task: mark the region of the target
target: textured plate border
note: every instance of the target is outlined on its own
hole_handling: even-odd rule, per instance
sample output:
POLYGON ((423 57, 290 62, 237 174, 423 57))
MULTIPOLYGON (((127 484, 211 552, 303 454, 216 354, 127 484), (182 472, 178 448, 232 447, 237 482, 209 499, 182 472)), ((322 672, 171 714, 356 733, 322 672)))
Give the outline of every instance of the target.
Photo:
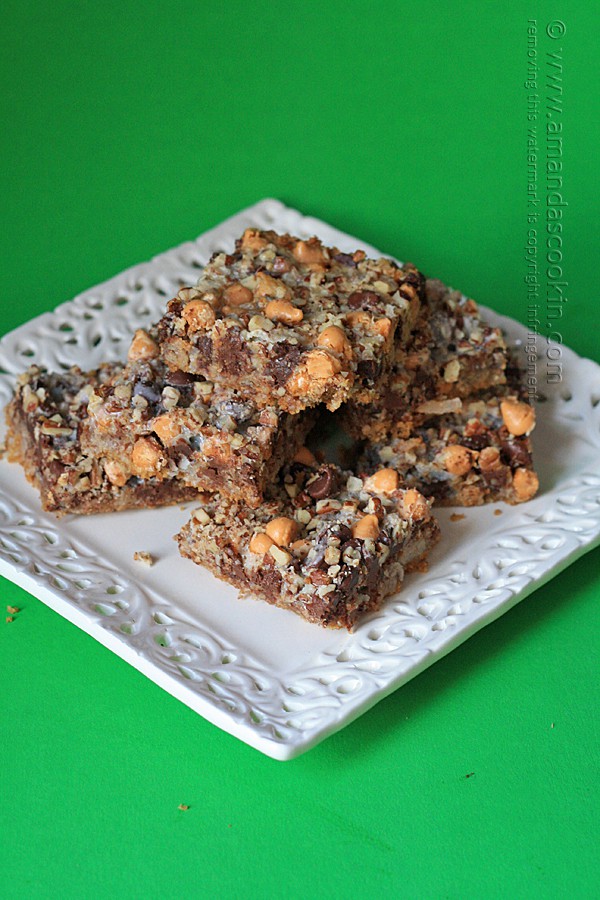
MULTIPOLYGON (((0 462, 0 572, 74 623, 208 720, 275 759, 291 759, 345 725, 497 617, 600 542, 600 367, 562 347, 564 381, 548 387, 546 402, 538 406, 538 431, 546 479, 542 495, 523 507, 505 508, 502 523, 490 521, 489 508, 469 512, 487 527, 476 527, 472 540, 458 539, 427 575, 411 577, 410 585, 364 622, 351 637, 344 635, 295 671, 282 673, 236 646, 202 622, 182 615, 175 602, 118 573, 81 541, 75 541, 55 519, 42 513, 34 490, 24 496, 13 489, 13 466, 0 462), (563 445, 551 437, 568 433, 568 459, 563 459, 563 445)), ((212 251, 228 245, 247 226, 287 230, 305 237, 317 232, 325 241, 349 250, 359 246, 376 255, 368 245, 270 199, 242 212, 197 239, 132 268, 8 334, 0 342, 0 404, 8 401, 15 375, 33 360, 54 370, 77 364, 90 368, 103 360, 123 358, 132 330, 157 318, 167 298, 183 283, 193 282, 212 251)), ((486 310, 488 318, 503 327, 512 343, 524 342, 527 331, 517 323, 486 310)))

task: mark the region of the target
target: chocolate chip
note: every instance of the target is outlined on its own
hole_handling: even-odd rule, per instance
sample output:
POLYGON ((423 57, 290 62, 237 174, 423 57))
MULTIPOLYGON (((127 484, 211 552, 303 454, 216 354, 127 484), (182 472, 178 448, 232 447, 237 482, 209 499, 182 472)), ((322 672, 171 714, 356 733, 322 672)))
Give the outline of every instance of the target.
POLYGON ((269 373, 278 386, 285 384, 298 364, 302 353, 300 349, 295 345, 290 344, 288 341, 280 341, 273 349, 274 357, 269 365, 269 373))
POLYGON ((142 381, 137 381, 133 388, 133 396, 141 396, 150 403, 155 403, 159 402, 161 398, 161 394, 155 389, 153 385, 142 381))
POLYGON ((352 540, 352 534, 351 529, 347 526, 343 524, 338 524, 334 530, 335 536, 339 538, 340 542, 340 545, 347 545, 348 541, 352 540))
POLYGON ((179 370, 167 371, 164 378, 167 385, 179 387, 185 386, 194 382, 195 378, 193 375, 179 370))
POLYGON ((344 566, 343 572, 344 570, 346 572, 339 583, 339 590, 347 596, 350 596, 356 587, 360 577, 360 567, 356 566, 352 567, 344 566))
POLYGON ((239 400, 228 400, 219 405, 219 413, 230 416, 238 425, 252 418, 256 410, 252 403, 239 400))
POLYGON ((511 479, 511 471, 509 467, 505 465, 483 471, 481 471, 481 478, 491 490, 499 490, 508 487, 511 479))
POLYGON ((57 459, 53 459, 48 463, 46 468, 48 472, 52 478, 57 480, 64 471, 66 467, 57 459))
POLYGON ((198 367, 206 369, 211 364, 213 352, 213 343, 211 337, 207 335, 195 335, 195 344, 198 367))
POLYGON ((385 514, 385 510, 382 502, 379 497, 373 496, 371 499, 371 503, 373 508, 373 512, 377 517, 380 522, 384 519, 385 514))
POLYGON ((319 471, 315 477, 307 484, 305 490, 314 500, 320 500, 329 497, 337 488, 337 475, 334 469, 324 466, 319 471))
POLYGON ((517 440, 510 441, 501 441, 501 456, 502 462, 514 469, 521 467, 529 468, 532 463, 532 457, 525 443, 517 440))
POLYGON ((359 376, 368 381, 375 381, 381 370, 381 364, 379 361, 371 359, 363 359, 358 362, 357 369, 359 376))
POLYGON ((419 286, 423 283, 423 277, 419 271, 412 269, 404 269, 404 282, 412 285, 419 286))
POLYGON ((485 434, 477 434, 467 437, 460 438, 460 443, 461 445, 473 450, 479 451, 490 445, 489 435, 485 434))
POLYGON ((376 556, 371 556, 367 558, 367 587, 369 591, 373 591, 377 586, 379 578, 380 566, 379 562, 376 556))
POLYGON ((380 294, 372 291, 365 290, 363 291, 356 291, 349 295, 347 303, 350 308, 355 309, 369 309, 377 306, 381 302, 382 298, 380 294))
POLYGON ((190 445, 185 439, 181 438, 167 448, 168 456, 172 459, 178 459, 182 457, 189 458, 194 453, 194 449, 190 445))
POLYGON ((290 271, 292 267, 290 261, 284 257, 278 255, 273 262, 272 274, 275 276, 279 276, 284 274, 290 271))
POLYGON ((219 345, 219 357, 223 371, 228 375, 239 375, 248 371, 250 366, 250 357, 248 349, 245 343, 236 329, 229 328, 223 336, 219 345))
MULTIPOLYGON (((440 500, 450 497, 451 491, 449 482, 439 481, 428 484, 424 482, 419 483, 419 490, 425 497, 440 500)), ((462 444, 466 445, 464 440, 462 444)))
POLYGON ((343 265, 355 268, 357 264, 352 255, 344 253, 339 253, 334 256, 334 260, 343 265))

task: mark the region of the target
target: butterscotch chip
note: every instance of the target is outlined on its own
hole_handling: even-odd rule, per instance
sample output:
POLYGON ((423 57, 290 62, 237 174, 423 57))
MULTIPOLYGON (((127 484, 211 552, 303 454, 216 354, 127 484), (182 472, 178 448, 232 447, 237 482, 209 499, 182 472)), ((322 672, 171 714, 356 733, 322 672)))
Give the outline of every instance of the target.
POLYGON ((182 316, 192 332, 205 330, 211 327, 216 322, 216 317, 214 309, 206 300, 194 299, 185 305, 182 311, 182 316))
POLYGON ((288 547, 296 539, 298 532, 298 523, 293 519, 286 517, 277 517, 268 523, 265 530, 270 539, 280 547, 288 547))
POLYGON ((430 515, 430 511, 429 506, 424 496, 417 489, 407 489, 399 500, 399 508, 407 514, 414 520, 427 519, 430 515))
POLYGON ((345 355, 351 352, 351 346, 344 331, 339 326, 331 325, 324 329, 320 334, 317 340, 317 345, 328 348, 341 355, 345 355))
POLYGON ((380 532, 380 527, 378 517, 374 514, 367 514, 352 526, 352 533, 353 537, 361 540, 370 539, 375 540, 378 536, 380 532))
POLYGON ((292 252, 295 258, 301 263, 307 265, 314 265, 312 264, 322 265, 327 262, 327 258, 323 250, 322 244, 314 239, 307 241, 297 240, 292 252))
POLYGON ((460 445, 450 445, 443 453, 444 466, 449 473, 457 475, 465 475, 472 467, 473 454, 470 449, 460 445))
POLYGON ((141 478, 148 478, 154 476, 164 462, 164 460, 160 446, 155 439, 148 437, 140 437, 134 444, 131 454, 131 467, 134 474, 141 478))
POLYGON ((399 481, 398 471, 390 468, 384 468, 379 470, 365 480, 364 486, 366 491, 371 491, 375 493, 382 493, 387 494, 392 493, 397 490, 399 481))
POLYGON ((159 356, 159 349, 157 344, 149 334, 142 329, 138 329, 135 333, 128 351, 128 359, 132 361, 137 360, 145 360, 154 359, 159 356))
POLYGON ((308 354, 305 361, 307 370, 310 377, 318 379, 330 379, 335 375, 341 371, 341 363, 335 358, 323 351, 315 350, 308 354))
POLYGON ((500 453, 498 448, 489 446, 483 449, 479 454, 477 462, 479 467, 482 472, 486 472, 498 468, 501 464, 500 453))
POLYGON ((366 329, 373 325, 373 317, 366 312, 361 310, 348 312, 345 317, 345 322, 352 328, 361 328, 366 329))
POLYGON ((265 532, 257 532, 252 537, 249 544, 249 550, 253 553, 263 555, 267 552, 274 542, 265 532))
POLYGON ((241 247, 245 250, 250 250, 255 252, 259 252, 268 246, 268 241, 261 235, 260 230, 248 228, 244 233, 241 239, 241 247))
POLYGON ((104 470, 110 483, 118 487, 123 487, 126 483, 129 477, 129 473, 126 467, 121 463, 115 460, 106 460, 104 463, 104 470))
POLYGON ((379 334, 383 336, 386 340, 390 337, 392 329, 392 324, 389 318, 385 317, 376 320, 374 324, 374 331, 379 334))
POLYGON ((238 282, 231 285, 224 290, 224 298, 227 303, 232 306, 238 306, 250 303, 253 299, 253 292, 247 287, 238 282))
POLYGON ((535 411, 529 404, 513 400, 503 400, 500 405, 502 418, 507 429, 511 434, 516 436, 527 435, 532 431, 535 425, 535 411))
POLYGON ((537 493, 539 486, 539 480, 535 472, 524 468, 519 468, 514 472, 513 479, 513 487, 517 498, 519 502, 523 502, 529 500, 537 493))
POLYGON ((176 440, 181 434, 179 426, 173 416, 164 414, 155 418, 151 423, 152 429, 159 438, 163 444, 169 444, 176 440))
POLYGON ((287 325, 292 325, 300 323, 303 318, 303 313, 301 309, 295 307, 289 302, 285 300, 273 300, 268 302, 265 308, 265 314, 270 320, 283 323, 287 325))
POLYGON ((254 292, 254 297, 260 302, 266 303, 270 300, 289 300, 291 296, 290 290, 282 280, 274 278, 263 271, 258 271, 255 276, 256 284, 254 292))

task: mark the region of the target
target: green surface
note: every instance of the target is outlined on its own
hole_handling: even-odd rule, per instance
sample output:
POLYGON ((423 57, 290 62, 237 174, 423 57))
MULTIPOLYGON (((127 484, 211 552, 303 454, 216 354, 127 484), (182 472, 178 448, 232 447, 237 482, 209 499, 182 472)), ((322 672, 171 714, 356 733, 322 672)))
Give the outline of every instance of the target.
MULTIPOLYGON (((527 230, 527 19, 538 21, 539 165, 545 165, 547 53, 563 49, 563 112, 550 116, 563 124, 564 268, 570 294, 560 326, 564 341, 580 354, 599 359, 595 284, 598 246, 597 161, 600 134, 595 65, 600 18, 596 4, 362 3, 249 4, 21 2, 4 6, 0 59, 3 132, 0 184, 5 219, 0 331, 7 331, 124 268, 195 235, 264 196, 274 196, 421 266, 497 309, 524 321, 527 315, 524 250, 527 230), (556 18, 567 24, 564 37, 551 41, 544 29, 556 18)), ((596 550, 346 729, 296 761, 276 763, 210 725, 26 593, 2 581, 0 739, 0 897, 76 897, 584 897, 598 896, 598 554, 596 550), (12 623, 5 623, 4 603, 23 608, 12 623)))

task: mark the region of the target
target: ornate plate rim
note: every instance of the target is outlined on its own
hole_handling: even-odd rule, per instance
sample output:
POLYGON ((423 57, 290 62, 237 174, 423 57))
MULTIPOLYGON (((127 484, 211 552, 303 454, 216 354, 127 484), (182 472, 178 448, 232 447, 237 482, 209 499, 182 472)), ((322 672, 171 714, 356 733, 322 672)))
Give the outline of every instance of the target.
MULTIPOLYGON (((569 378, 551 390, 547 403, 540 406, 540 418, 551 417, 567 426, 576 451, 589 444, 596 452, 589 465, 564 472, 565 478, 525 508, 507 508, 506 527, 496 528, 480 551, 475 565, 459 558, 448 559, 446 572, 415 577, 409 592, 393 598, 338 647, 317 653, 309 664, 291 673, 278 673, 201 622, 179 617, 176 602, 156 595, 135 580, 115 579, 114 570, 83 544, 63 534, 59 521, 42 513, 33 490, 29 502, 13 492, 7 462, 0 462, 0 574, 18 584, 214 724, 275 759, 292 759, 344 726, 500 615, 600 542, 600 366, 563 347, 559 350, 569 365, 569 378), (120 598, 126 581, 127 604, 120 598)), ((193 279, 208 253, 250 225, 291 231, 306 237, 318 232, 327 242, 379 252, 363 242, 269 198, 241 212, 197 238, 130 269, 8 333, 0 341, 0 404, 7 402, 14 374, 27 366, 37 341, 42 341, 47 365, 64 367, 79 361, 88 366, 118 355, 128 337, 128 317, 149 321, 176 284, 193 279), (120 315, 120 301, 129 308, 120 315)), ((486 309, 486 316, 503 327, 513 340, 525 342, 527 333, 522 325, 486 309)))

